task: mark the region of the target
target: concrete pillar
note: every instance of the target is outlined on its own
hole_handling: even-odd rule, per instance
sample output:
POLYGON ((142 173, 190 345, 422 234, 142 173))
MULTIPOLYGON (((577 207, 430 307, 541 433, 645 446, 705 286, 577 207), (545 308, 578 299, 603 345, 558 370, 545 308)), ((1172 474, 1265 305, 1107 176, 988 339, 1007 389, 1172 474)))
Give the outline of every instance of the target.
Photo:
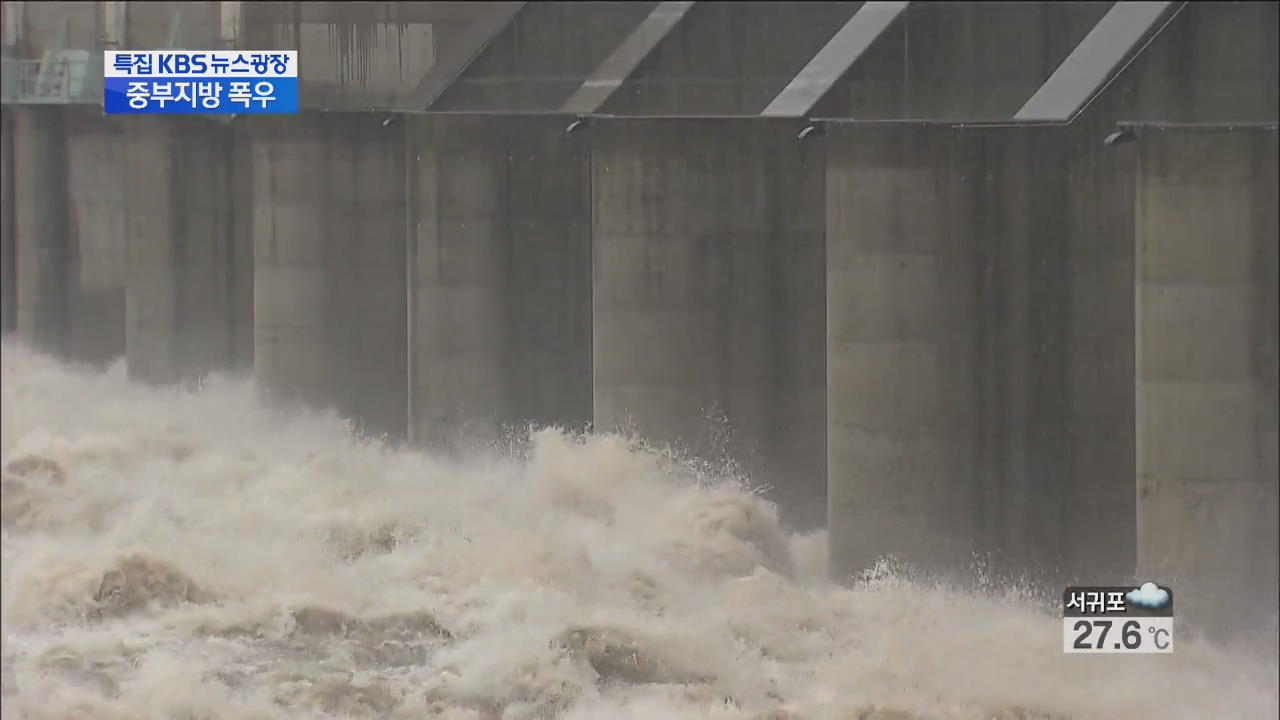
POLYGON ((1126 583, 1136 568, 1136 494, 1135 490, 1134 387, 1134 172, 1137 151, 1131 142, 1105 147, 1098 141, 1113 131, 1113 125, 1084 117, 1063 133, 1070 144, 1063 167, 1067 174, 1064 192, 1070 271, 1068 316, 1065 328, 1070 396, 1070 493, 1065 498, 1063 523, 1070 537, 1063 551, 1071 577, 1092 581, 1110 578, 1126 583))
POLYGON ((403 438, 407 427, 407 378, 404 149, 402 123, 383 124, 381 115, 329 113, 267 119, 255 124, 252 165, 255 204, 253 209, 255 372, 271 398, 330 408, 357 422, 367 434, 403 438))
POLYGON ((128 256, 126 234, 127 142, 125 132, 129 122, 104 116, 96 109, 75 108, 67 113, 67 193, 69 245, 72 255, 69 279, 70 339, 69 354, 74 359, 100 366, 108 364, 125 354, 125 315, 128 256))
POLYGON ((565 133, 568 117, 423 116, 409 119, 407 148, 411 285, 411 393, 413 440, 433 446, 452 446, 461 440, 493 439, 507 426, 529 423, 579 428, 591 423, 591 272, 588 132, 565 133))
POLYGON ((17 330, 31 345, 62 358, 101 365, 120 357, 124 349, 124 273, 126 264, 124 238, 124 148, 114 120, 69 107, 13 107, 12 197, 16 263, 15 301, 17 330))
POLYGON ((1024 573, 1052 583, 1127 572, 1133 522, 1110 511, 1132 496, 1132 463, 1124 452, 1126 435, 1106 436, 1128 416, 1121 350, 1129 337, 1109 329, 1131 315, 1128 302, 1100 308, 1099 301, 1123 299, 1131 283, 1124 254, 1109 248, 1120 236, 1090 218, 1115 218, 1127 196, 1069 192, 1068 173, 1077 170, 1106 187, 1126 177, 1109 164, 1047 174, 1043 167, 1073 168, 1070 158, 1087 151, 1070 131, 1051 128, 962 129, 904 124, 893 126, 830 126, 827 143, 827 288, 830 535, 833 571, 840 575, 856 572, 889 554, 925 569, 965 573, 976 557, 994 573, 1024 573), (1104 331, 1081 333, 1078 310, 1111 316, 1104 331), (1107 397, 1096 396, 1101 377, 1120 380, 1107 397))
POLYGON ((594 404, 598 429, 630 427, 656 442, 683 441, 696 454, 737 460, 757 482, 770 484, 788 523, 804 528, 820 524, 825 506, 823 192, 821 137, 797 140, 803 125, 791 122, 610 120, 592 125, 594 404))
POLYGON ((14 122, 13 155, 16 256, 17 260, 16 305, 16 325, 19 336, 36 349, 62 357, 68 356, 71 331, 70 290, 72 259, 68 218, 66 117, 64 108, 24 106, 12 108, 14 122))
POLYGON ((198 378, 212 371, 237 369, 237 346, 245 319, 236 312, 243 277, 252 275, 252 257, 235 242, 236 213, 250 211, 233 203, 233 171, 235 152, 231 127, 195 118, 133 118, 128 129, 128 365, 130 377, 154 383, 171 383, 198 378))
POLYGON ((6 108, 0 112, 0 332, 8 334, 16 329, 16 258, 15 251, 16 209, 14 201, 14 158, 13 123, 10 111, 6 108))
POLYGON ((831 570, 838 576, 864 569, 886 553, 917 564, 961 565, 976 547, 971 509, 978 481, 975 475, 976 391, 973 339, 974 317, 971 255, 952 224, 952 206, 966 186, 953 181, 950 164, 951 133, 923 128, 891 128, 869 132, 836 126, 828 127, 827 188, 828 443, 831 570))
POLYGON ((254 146, 250 129, 243 125, 236 125, 233 132, 230 203, 232 207, 231 250, 236 270, 231 277, 232 348, 231 367, 237 372, 253 372, 255 364, 254 273, 255 242, 254 235, 255 219, 254 146))
POLYGON ((1137 394, 1139 566, 1143 575, 1182 589, 1179 600, 1185 618, 1214 630, 1258 632, 1257 620, 1275 620, 1277 576, 1277 162, 1278 147, 1276 130, 1175 130, 1152 127, 1139 129, 1139 175, 1137 189, 1137 394))

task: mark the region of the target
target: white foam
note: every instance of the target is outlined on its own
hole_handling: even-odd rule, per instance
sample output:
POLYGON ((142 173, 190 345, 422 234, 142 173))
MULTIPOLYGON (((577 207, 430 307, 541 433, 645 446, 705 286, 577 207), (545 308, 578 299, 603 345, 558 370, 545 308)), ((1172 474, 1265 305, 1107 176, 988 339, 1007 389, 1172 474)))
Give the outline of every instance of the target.
POLYGON ((698 477, 618 436, 577 438, 553 431, 536 432, 522 458, 488 456, 458 461, 357 442, 337 418, 322 414, 282 416, 257 405, 251 382, 213 378, 194 394, 127 383, 121 366, 101 375, 74 371, 5 342, 0 442, 4 464, 29 456, 56 462, 63 479, 36 472, 6 473, 3 584, 5 718, 299 718, 328 717, 738 719, 786 709, 803 718, 891 718, 893 710, 939 720, 991 718, 1277 718, 1276 662, 1241 657, 1202 643, 1182 640, 1173 656, 1063 656, 1060 619, 1026 601, 1000 600, 888 575, 852 590, 824 582, 824 536, 787 537, 773 507, 731 482, 698 477))

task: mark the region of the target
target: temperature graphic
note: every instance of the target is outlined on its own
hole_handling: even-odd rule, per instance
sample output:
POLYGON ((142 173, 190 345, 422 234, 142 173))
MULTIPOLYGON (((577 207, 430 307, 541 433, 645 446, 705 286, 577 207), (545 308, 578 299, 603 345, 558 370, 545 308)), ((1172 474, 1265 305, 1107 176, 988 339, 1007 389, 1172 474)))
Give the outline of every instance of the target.
POLYGON ((1173 595, 1169 588, 1148 582, 1138 587, 1069 587, 1063 594, 1063 650, 1067 653, 1171 653, 1173 649, 1173 595))
POLYGON ((1064 618, 1064 651, 1080 653, 1172 653, 1172 641, 1173 625, 1172 618, 1147 618, 1145 623, 1135 620, 1119 621, 1107 619, 1075 618, 1064 618))

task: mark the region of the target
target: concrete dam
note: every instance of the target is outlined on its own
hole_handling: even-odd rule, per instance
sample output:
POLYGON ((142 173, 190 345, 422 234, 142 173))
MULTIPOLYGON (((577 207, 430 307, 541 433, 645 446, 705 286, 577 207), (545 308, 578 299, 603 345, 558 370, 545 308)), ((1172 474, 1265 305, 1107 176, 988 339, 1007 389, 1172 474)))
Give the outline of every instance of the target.
POLYGON ((4 2, 3 324, 23 345, 64 362, 107 368, 123 357, 130 380, 155 386, 189 383, 212 373, 252 374, 267 402, 330 409, 393 445, 447 450, 529 425, 626 432, 716 463, 732 462, 763 487, 789 529, 827 531, 829 573, 847 579, 889 555, 925 571, 966 571, 977 561, 994 574, 1105 585, 1151 578, 1180 590, 1180 611, 1206 625, 1275 614, 1278 577, 1277 333, 1280 5, 1260 2, 491 2, 4 2), (102 114, 102 51, 132 48, 298 49, 304 111, 290 117, 121 117, 102 114))

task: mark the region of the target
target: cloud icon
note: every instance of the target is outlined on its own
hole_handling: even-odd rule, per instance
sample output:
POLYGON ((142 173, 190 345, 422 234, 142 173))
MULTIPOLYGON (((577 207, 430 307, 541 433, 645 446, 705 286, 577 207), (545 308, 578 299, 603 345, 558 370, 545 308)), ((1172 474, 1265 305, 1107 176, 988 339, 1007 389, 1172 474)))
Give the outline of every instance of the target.
POLYGON ((1125 594, 1126 599, 1129 603, 1155 609, 1161 608, 1169 602, 1169 592, 1151 582, 1146 582, 1139 587, 1125 594))

